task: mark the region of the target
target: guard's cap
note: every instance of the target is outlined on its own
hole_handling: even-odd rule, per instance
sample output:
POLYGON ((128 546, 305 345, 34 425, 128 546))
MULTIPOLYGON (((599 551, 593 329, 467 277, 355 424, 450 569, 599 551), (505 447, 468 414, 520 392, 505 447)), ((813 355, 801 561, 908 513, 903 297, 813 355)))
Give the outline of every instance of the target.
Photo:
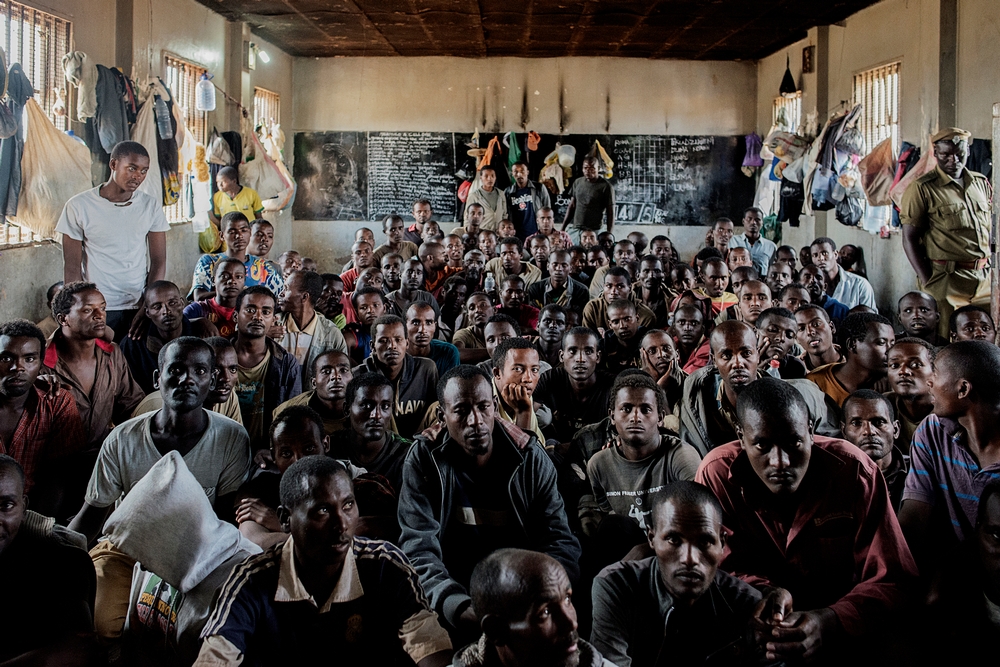
POLYGON ((969 141, 972 133, 959 128, 952 127, 939 130, 938 132, 931 137, 931 142, 935 143, 939 141, 950 141, 954 142, 963 141, 969 141))

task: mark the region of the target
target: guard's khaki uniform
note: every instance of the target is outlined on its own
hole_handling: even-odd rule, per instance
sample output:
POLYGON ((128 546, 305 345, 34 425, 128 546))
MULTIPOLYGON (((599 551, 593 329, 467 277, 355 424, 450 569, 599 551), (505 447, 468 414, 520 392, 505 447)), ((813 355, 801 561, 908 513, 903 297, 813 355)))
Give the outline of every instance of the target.
POLYGON ((922 240, 928 257, 932 264, 932 277, 920 288, 935 298, 941 315, 939 333, 946 338, 949 334, 948 321, 953 310, 964 305, 973 304, 989 310, 990 301, 989 246, 991 226, 992 190, 988 178, 978 173, 964 169, 959 180, 954 180, 938 167, 915 181, 904 192, 901 204, 900 223, 912 225, 923 232, 922 240))

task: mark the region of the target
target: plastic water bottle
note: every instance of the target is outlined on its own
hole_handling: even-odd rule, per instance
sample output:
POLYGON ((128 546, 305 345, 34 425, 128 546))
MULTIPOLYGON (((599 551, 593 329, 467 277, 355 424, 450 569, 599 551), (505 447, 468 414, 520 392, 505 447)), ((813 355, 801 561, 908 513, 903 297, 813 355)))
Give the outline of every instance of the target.
POLYGON ((484 281, 484 291, 489 294, 492 294, 495 289, 496 285, 494 276, 492 272, 487 272, 484 281))
POLYGON ((201 75, 200 79, 196 86, 196 102, 195 106, 197 111, 211 111, 215 110, 216 106, 215 85, 211 82, 209 75, 206 73, 201 75))
POLYGON ((173 133, 169 109, 165 101, 158 96, 154 96, 154 109, 158 134, 161 139, 167 139, 173 136, 173 133))

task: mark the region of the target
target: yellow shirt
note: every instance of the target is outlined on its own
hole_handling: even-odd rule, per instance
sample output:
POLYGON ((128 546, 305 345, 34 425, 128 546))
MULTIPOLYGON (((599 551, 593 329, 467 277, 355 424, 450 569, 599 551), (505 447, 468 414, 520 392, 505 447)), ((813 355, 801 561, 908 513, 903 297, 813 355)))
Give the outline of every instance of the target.
POLYGON ((258 213, 263 212, 263 204, 257 192, 249 187, 243 187, 235 198, 230 198, 225 192, 219 191, 213 195, 213 214, 219 218, 230 212, 242 212, 250 222, 255 219, 258 213))
POLYGON ((850 393, 846 389, 835 377, 834 371, 840 367, 846 364, 846 362, 836 362, 834 363, 825 365, 807 373, 806 378, 814 383, 840 408, 845 400, 849 397, 850 393))

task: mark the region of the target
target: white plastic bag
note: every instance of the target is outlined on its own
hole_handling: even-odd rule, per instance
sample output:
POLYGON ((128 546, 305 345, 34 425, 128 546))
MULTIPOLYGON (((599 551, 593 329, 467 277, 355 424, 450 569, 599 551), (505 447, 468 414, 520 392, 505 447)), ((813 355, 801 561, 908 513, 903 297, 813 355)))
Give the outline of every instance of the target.
POLYGON ((254 133, 249 131, 249 141, 245 143, 244 157, 250 161, 245 162, 239 166, 240 181, 242 185, 256 190, 265 206, 265 210, 279 210, 281 209, 268 209, 268 200, 276 198, 283 200, 290 197, 294 190, 293 180, 282 171, 266 152, 254 133))
POLYGON ((86 146, 55 128, 34 99, 29 99, 25 105, 26 127, 25 143, 21 161, 22 179, 17 211, 16 222, 45 237, 51 236, 66 203, 71 197, 91 188, 90 155, 86 146))

